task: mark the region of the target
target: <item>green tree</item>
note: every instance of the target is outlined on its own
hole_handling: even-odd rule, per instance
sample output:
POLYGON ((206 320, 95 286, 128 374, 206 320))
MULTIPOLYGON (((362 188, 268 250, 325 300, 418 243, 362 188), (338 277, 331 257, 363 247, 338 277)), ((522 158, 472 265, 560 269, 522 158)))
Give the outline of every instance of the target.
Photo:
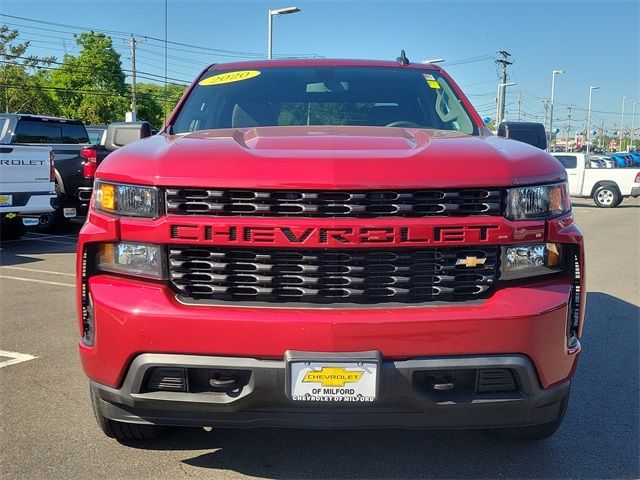
POLYGON ((152 83, 137 83, 137 119, 140 121, 149 121, 154 129, 159 129, 163 121, 163 87, 152 83))
POLYGON ((41 57, 26 54, 31 42, 18 43, 19 31, 10 29, 7 25, 0 25, 0 56, 2 83, 2 94, 0 98, 0 111, 8 112, 23 112, 45 114, 56 114, 56 107, 50 90, 46 88, 48 83, 47 78, 47 72, 38 70, 46 67, 55 61, 55 57, 41 57))
POLYGON ((181 97, 186 88, 185 86, 171 83, 165 86, 149 83, 137 83, 137 119, 141 121, 149 121, 154 129, 160 129, 164 123, 165 115, 171 112, 181 97), (165 107, 165 99, 166 101, 166 110, 165 107))
POLYGON ((62 65, 51 74, 51 83, 55 90, 55 95, 63 115, 72 118, 77 118, 89 124, 95 123, 102 124, 124 120, 124 114, 128 110, 129 102, 128 90, 125 81, 125 75, 122 69, 120 55, 114 50, 111 38, 101 33, 89 32, 76 35, 76 43, 82 48, 78 56, 65 55, 62 65))
MULTIPOLYGON (((163 89, 163 94, 165 98, 163 100, 164 117, 166 118, 172 111, 184 93, 187 87, 183 85, 172 83, 168 83, 163 89)), ((161 120, 164 121, 164 118, 161 120)))

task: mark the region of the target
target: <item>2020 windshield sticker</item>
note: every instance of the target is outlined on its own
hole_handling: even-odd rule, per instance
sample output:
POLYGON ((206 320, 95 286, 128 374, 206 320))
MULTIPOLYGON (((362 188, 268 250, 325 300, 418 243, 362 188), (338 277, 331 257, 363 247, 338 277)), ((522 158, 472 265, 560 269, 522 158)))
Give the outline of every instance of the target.
POLYGON ((212 76, 205 79, 199 82, 199 85, 207 86, 224 84, 236 82, 250 79, 260 75, 261 71, 249 70, 244 71, 240 71, 228 72, 212 76))

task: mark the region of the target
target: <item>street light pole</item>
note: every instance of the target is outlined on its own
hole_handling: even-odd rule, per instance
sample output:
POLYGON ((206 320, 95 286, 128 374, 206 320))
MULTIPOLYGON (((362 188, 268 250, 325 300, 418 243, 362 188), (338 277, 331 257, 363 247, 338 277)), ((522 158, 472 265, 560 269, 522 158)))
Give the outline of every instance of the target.
POLYGON ((501 122, 504 118, 505 108, 506 100, 505 102, 506 90, 506 86, 514 86, 518 83, 514 82, 509 82, 507 83, 502 83, 498 84, 498 99, 497 106, 496 125, 496 129, 501 122))
POLYGON ((592 98, 592 94, 593 90, 601 88, 598 86, 590 86, 589 93, 589 99, 587 117, 587 123, 585 135, 586 150, 586 154, 589 155, 589 136, 591 125, 591 112, 592 98))
POLYGON ((632 114, 631 126, 630 137, 630 145, 628 151, 629 149, 630 152, 633 147, 634 137, 634 124, 635 114, 637 102, 633 101, 632 114))
POLYGON ((621 120, 620 124, 619 139, 619 144, 620 152, 622 149, 623 129, 624 112, 625 104, 627 97, 623 95, 622 101, 621 120))
POLYGON ((555 92, 555 79, 556 75, 563 74, 565 73, 564 70, 553 70, 552 73, 551 99, 550 104, 550 109, 549 132, 549 138, 551 139, 552 134, 553 134, 552 130, 553 124, 554 98, 555 92))
POLYGON ((272 59, 272 42, 273 20, 273 15, 282 15, 291 14, 295 13, 300 12, 300 8, 296 7, 286 7, 282 8, 273 10, 268 10, 268 59, 272 59))

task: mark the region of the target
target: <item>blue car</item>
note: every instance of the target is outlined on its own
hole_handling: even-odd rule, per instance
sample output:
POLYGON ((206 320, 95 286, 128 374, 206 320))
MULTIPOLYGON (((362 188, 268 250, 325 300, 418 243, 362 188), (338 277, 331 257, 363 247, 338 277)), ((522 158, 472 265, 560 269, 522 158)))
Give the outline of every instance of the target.
POLYGON ((615 167, 618 168, 623 168, 627 167, 627 162, 623 154, 615 154, 611 155, 611 159, 615 162, 615 167))

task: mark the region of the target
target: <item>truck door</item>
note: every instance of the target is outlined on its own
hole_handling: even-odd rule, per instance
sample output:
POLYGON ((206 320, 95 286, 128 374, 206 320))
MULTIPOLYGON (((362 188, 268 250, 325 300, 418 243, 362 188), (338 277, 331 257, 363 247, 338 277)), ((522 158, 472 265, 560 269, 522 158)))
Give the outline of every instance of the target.
POLYGON ((567 173, 569 188, 569 194, 573 196, 579 196, 581 192, 582 182, 582 173, 585 167, 583 164, 581 169, 577 162, 584 161, 584 156, 579 154, 562 154, 560 155, 554 155, 564 167, 567 173))

